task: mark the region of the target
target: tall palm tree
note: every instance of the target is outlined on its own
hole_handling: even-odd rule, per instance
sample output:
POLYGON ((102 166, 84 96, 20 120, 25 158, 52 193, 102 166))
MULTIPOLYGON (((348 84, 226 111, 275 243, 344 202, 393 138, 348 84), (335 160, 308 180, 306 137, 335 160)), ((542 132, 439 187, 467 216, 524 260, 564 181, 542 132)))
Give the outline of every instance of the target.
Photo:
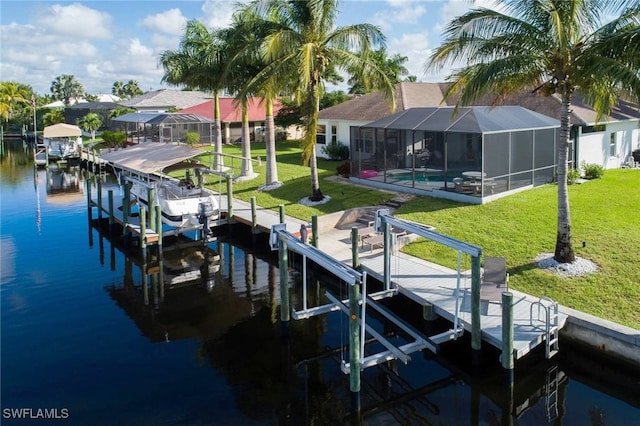
MULTIPOLYGON (((239 9, 234 15, 234 22, 232 30, 235 35, 236 41, 235 54, 231 57, 227 72, 234 71, 237 66, 246 71, 245 78, 240 85, 239 96, 245 95, 249 92, 241 89, 263 68, 267 65, 260 51, 261 44, 272 28, 273 24, 256 15, 254 10, 248 5, 239 9)), ((257 95, 261 97, 261 102, 265 108, 265 133, 266 163, 265 184, 262 189, 272 189, 277 187, 282 183, 278 179, 275 139, 275 128, 273 112, 273 104, 278 94, 279 87, 274 84, 265 84, 257 89, 257 95)))
POLYGON ((209 31, 204 24, 197 20, 192 20, 187 23, 185 33, 177 50, 163 52, 160 57, 160 62, 164 69, 163 82, 209 92, 213 93, 214 99, 213 111, 214 121, 214 140, 216 154, 214 158, 213 168, 220 171, 223 167, 222 146, 222 135, 220 113, 219 95, 225 88, 225 83, 222 78, 226 60, 222 42, 215 31, 209 31))
POLYGON ((65 106, 69 106, 73 98, 76 102, 84 95, 85 91, 81 83, 77 80, 75 76, 67 74, 64 74, 57 77, 52 81, 50 89, 54 100, 62 100, 65 106))
POLYGON ((235 93, 234 107, 241 107, 242 124, 241 139, 242 152, 241 171, 238 179, 243 180, 255 178, 251 156, 251 146, 249 125, 248 106, 255 93, 254 91, 241 91, 258 71, 257 63, 251 49, 253 29, 246 18, 246 14, 236 13, 233 17, 233 21, 230 27, 219 31, 219 36, 223 41, 227 59, 223 80, 227 82, 227 88, 231 93, 235 93))
POLYGON ((263 59, 267 65, 254 77, 247 87, 264 87, 268 85, 279 87, 286 83, 288 93, 295 93, 305 115, 305 131, 302 160, 304 164, 310 165, 312 194, 309 198, 313 201, 320 201, 325 198, 320 189, 316 157, 316 139, 319 105, 325 82, 334 77, 337 71, 359 70, 379 87, 394 108, 393 85, 385 74, 377 67, 368 54, 372 45, 384 46, 384 36, 377 27, 369 24, 360 24, 341 27, 335 26, 338 10, 338 0, 256 0, 250 5, 255 14, 271 24, 272 28, 262 43, 263 59))
POLYGON ((455 71, 447 78, 453 82, 445 96, 460 94, 458 105, 468 105, 486 95, 494 94, 500 97, 528 87, 534 87, 545 95, 557 94, 561 99, 560 124, 560 138, 558 146, 558 212, 556 245, 554 258, 559 262, 574 262, 575 256, 571 239, 571 224, 567 182, 571 97, 578 92, 597 111, 597 121, 610 112, 620 96, 630 96, 640 100, 640 5, 640 1, 554 0, 522 1, 502 1, 500 11, 483 8, 474 9, 455 19, 446 27, 444 43, 429 57, 426 68, 439 70, 445 65, 463 63, 467 65, 455 71), (611 16, 610 12, 622 12, 620 16, 608 23, 602 24, 602 17, 611 16))

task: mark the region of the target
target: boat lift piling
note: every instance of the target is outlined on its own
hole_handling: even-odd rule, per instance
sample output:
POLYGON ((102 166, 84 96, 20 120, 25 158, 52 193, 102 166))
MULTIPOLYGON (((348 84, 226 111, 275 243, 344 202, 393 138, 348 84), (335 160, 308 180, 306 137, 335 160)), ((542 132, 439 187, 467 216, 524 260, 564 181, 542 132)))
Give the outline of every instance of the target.
MULTIPOLYGON (((469 254, 472 258, 472 279, 471 308, 472 334, 471 338, 473 359, 474 364, 478 363, 482 339, 480 321, 480 259, 483 250, 479 247, 438 233, 423 225, 397 218, 391 215, 388 209, 381 209, 376 211, 376 218, 375 227, 377 231, 384 233, 384 282, 385 289, 391 289, 390 277, 391 273, 389 260, 391 248, 390 239, 390 230, 392 226, 405 231, 410 232, 435 242, 457 250, 459 254, 464 253, 469 254)), ((456 310, 453 327, 448 333, 443 333, 440 337, 444 339, 459 337, 464 332, 462 327, 458 322, 459 306, 456 302, 456 310)), ((458 265, 458 271, 456 295, 456 299, 459 299, 460 276, 460 265, 458 265)), ((434 339, 439 343, 446 340, 434 339)))
MULTIPOLYGON (((271 249, 279 251, 281 301, 281 319, 284 329, 288 329, 290 318, 297 320, 340 310, 349 316, 349 363, 342 359, 341 370, 350 376, 350 389, 354 395, 352 400, 355 414, 359 411, 360 374, 362 370, 397 358, 405 363, 409 362, 411 353, 428 349, 435 353, 438 349, 438 343, 450 340, 449 333, 445 338, 440 335, 425 338, 376 301, 394 295, 395 291, 384 290, 379 292, 368 294, 366 285, 367 271, 359 271, 333 258, 311 245, 303 243, 298 237, 288 232, 284 224, 272 225, 270 240, 271 249), (340 300, 328 291, 324 294, 331 303, 312 307, 307 307, 305 294, 307 285, 306 266, 307 259, 329 272, 349 286, 349 299, 340 300), (290 305, 289 286, 287 257, 290 250, 303 256, 303 285, 302 310, 295 310, 290 305), (367 323, 367 306, 403 331, 408 342, 398 347, 367 323), (380 352, 365 356, 365 342, 367 333, 387 349, 380 352)), ((357 252, 359 243, 357 229, 352 229, 352 251, 354 264, 358 264, 357 252)))
POLYGON ((109 219, 108 217, 109 225, 109 234, 111 235, 114 222, 114 207, 113 190, 109 188, 108 193, 108 209, 109 219))

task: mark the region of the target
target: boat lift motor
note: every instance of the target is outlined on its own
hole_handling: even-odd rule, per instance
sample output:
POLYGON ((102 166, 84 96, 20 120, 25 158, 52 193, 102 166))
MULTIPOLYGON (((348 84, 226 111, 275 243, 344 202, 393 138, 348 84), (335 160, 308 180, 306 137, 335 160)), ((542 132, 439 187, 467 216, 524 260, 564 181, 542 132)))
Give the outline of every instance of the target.
POLYGON ((209 218, 213 216, 216 212, 215 208, 214 208, 212 203, 208 201, 203 202, 199 203, 199 214, 198 216, 199 222, 203 227, 203 232, 208 235, 211 232, 209 222, 209 218))

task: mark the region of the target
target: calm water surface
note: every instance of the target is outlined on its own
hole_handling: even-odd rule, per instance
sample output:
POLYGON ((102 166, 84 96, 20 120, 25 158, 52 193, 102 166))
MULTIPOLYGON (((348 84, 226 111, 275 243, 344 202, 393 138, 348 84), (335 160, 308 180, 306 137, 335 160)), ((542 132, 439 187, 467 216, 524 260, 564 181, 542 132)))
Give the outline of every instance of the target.
MULTIPOLYGON (((341 347, 346 341, 346 321, 339 313, 292 323, 289 341, 280 335, 278 273, 274 257, 259 239, 256 251, 248 238, 238 238, 239 230, 203 247, 181 240, 165 247, 162 266, 164 287, 158 279, 159 264, 152 258, 145 260, 100 228, 88 224, 83 171, 35 170, 20 144, 5 151, 1 171, 1 287, 1 424, 159 425, 349 424, 349 378, 340 372, 341 347), (11 411, 29 407, 34 418, 38 409, 54 410, 66 420, 14 419, 11 411)), ((365 424, 403 424, 640 425, 640 378, 566 346, 554 363, 535 353, 518 363, 513 397, 504 392, 496 352, 489 351, 484 369, 470 374, 468 340, 446 345, 439 357, 413 353, 410 365, 389 364, 365 370, 362 377, 362 404, 365 424), (558 393, 548 392, 544 386, 556 383, 558 393)), ((390 304, 420 328, 425 327, 407 303, 399 299, 390 304)))

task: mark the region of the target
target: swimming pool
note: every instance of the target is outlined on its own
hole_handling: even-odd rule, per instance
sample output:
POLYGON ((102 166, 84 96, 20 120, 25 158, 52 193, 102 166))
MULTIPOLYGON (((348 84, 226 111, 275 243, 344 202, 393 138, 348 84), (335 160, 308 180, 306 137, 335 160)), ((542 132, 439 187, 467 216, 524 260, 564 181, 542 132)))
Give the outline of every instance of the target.
POLYGON ((415 176, 415 180, 412 172, 400 173, 389 173, 387 176, 389 180, 404 181, 409 181, 414 180, 417 182, 428 182, 426 183, 435 182, 445 182, 443 181, 451 182, 455 176, 446 176, 442 174, 429 174, 428 172, 416 171, 415 176))

